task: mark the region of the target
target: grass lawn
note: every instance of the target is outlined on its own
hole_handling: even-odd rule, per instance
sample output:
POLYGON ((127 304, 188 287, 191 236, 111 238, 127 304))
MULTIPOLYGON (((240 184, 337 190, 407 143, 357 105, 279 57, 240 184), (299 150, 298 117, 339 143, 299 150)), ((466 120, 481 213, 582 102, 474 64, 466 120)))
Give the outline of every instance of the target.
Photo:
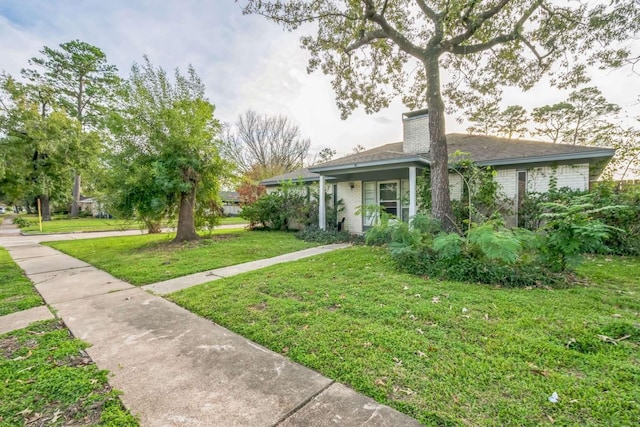
POLYGON ((245 219, 240 217, 225 217, 220 219, 220 225, 241 225, 250 223, 245 219))
POLYGON ((87 346, 82 341, 72 338, 69 332, 59 320, 35 323, 28 328, 0 336, 0 377, 2 381, 0 393, 0 426, 41 426, 84 425, 137 426, 138 421, 126 411, 117 397, 117 393, 110 388, 107 382, 107 371, 100 371, 83 350, 87 346))
MULTIPOLYGON (((136 221, 117 219, 95 218, 92 217, 72 219, 65 216, 55 216, 52 221, 43 221, 43 233, 59 233, 82 232, 105 231, 115 231, 137 229, 147 230, 142 223, 136 221)), ((25 215, 23 216, 31 221, 31 225, 20 230, 28 234, 40 234, 38 219, 36 215, 25 215)), ((226 217, 221 219, 220 225, 242 225, 249 223, 241 217, 226 217)))
POLYGON ((6 250, 0 247, 0 316, 1 316, 39 306, 43 304, 43 300, 36 291, 31 281, 24 275, 22 270, 16 265, 6 250))
POLYGON ((169 241, 175 236, 170 234, 115 237, 70 241, 50 242, 46 244, 84 261, 134 285, 148 284, 207 270, 275 256, 315 246, 315 244, 296 239, 293 233, 248 231, 240 230, 215 230, 210 238, 204 238, 200 241, 181 244, 174 244, 169 241))
MULTIPOLYGON (((62 233, 100 231, 113 231, 133 229, 141 229, 141 224, 137 222, 117 219, 95 218, 80 218, 72 219, 64 217, 56 217, 51 221, 43 221, 43 233, 62 233)), ((37 217, 25 216, 31 221, 31 225, 22 229, 23 232, 30 234, 39 234, 40 231, 37 217)))
POLYGON ((184 307, 319 372, 399 410, 427 425, 616 425, 636 425, 640 417, 640 259, 597 258, 581 271, 596 283, 560 289, 506 289, 489 286, 429 280, 395 272, 384 249, 357 247, 212 282, 172 294, 168 297, 184 307), (560 398, 555 404, 548 399, 555 391, 560 398))

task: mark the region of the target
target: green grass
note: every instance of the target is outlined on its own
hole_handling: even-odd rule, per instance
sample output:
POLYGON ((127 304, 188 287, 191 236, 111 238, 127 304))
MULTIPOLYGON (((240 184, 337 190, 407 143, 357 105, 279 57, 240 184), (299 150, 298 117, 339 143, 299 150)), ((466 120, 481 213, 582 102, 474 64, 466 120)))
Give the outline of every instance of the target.
POLYGON ((582 270, 595 284, 574 286, 564 289, 506 289, 495 287, 428 280, 395 272, 384 249, 357 247, 212 282, 175 293, 168 297, 188 309, 319 372, 399 410, 427 425, 535 426, 540 425, 637 425, 640 415, 640 300, 639 295, 640 259, 598 258, 582 270), (561 399, 555 404, 547 399, 556 391, 561 399))
MULTIPOLYGON (((136 229, 146 229, 142 223, 136 221, 117 219, 95 218, 89 217, 72 219, 65 216, 58 215, 53 217, 52 221, 44 221, 42 233, 60 233, 83 232, 106 231, 116 231, 136 229)), ((22 215, 31 221, 31 225, 20 230, 28 234, 40 234, 40 230, 37 215, 22 215)), ((240 225, 249 223, 241 217, 226 217, 221 219, 220 225, 240 225)))
POLYGON ((218 230, 213 233, 211 238, 205 238, 197 242, 174 244, 170 242, 174 236, 170 234, 117 237, 44 243, 91 264, 119 278, 136 285, 148 284, 203 271, 275 256, 311 247, 317 245, 296 239, 293 233, 234 230, 218 230))
POLYGON ((43 304, 43 300, 34 288, 30 280, 24 275, 22 270, 16 265, 6 250, 0 247, 0 316, 1 316, 39 306, 43 304))
MULTIPOLYGON (((141 224, 137 222, 117 219, 95 218, 78 218, 74 219, 54 217, 53 221, 43 221, 42 233, 61 233, 80 232, 103 231, 115 231, 141 228, 141 224)), ((22 229, 23 232, 30 234, 39 234, 40 230, 37 217, 28 216, 27 218, 31 221, 31 225, 22 229)))
POLYGON ((241 225, 248 224, 248 222, 246 219, 239 217, 223 217, 225 218, 221 218, 220 223, 222 225, 241 225))
POLYGON ((99 370, 83 350, 87 345, 81 341, 72 338, 69 332, 59 320, 35 323, 28 328, 0 336, 0 376, 2 383, 0 390, 0 426, 26 426, 45 425, 49 426, 82 425, 138 426, 137 420, 124 409, 118 397, 118 393, 111 389, 107 382, 107 371, 99 370))

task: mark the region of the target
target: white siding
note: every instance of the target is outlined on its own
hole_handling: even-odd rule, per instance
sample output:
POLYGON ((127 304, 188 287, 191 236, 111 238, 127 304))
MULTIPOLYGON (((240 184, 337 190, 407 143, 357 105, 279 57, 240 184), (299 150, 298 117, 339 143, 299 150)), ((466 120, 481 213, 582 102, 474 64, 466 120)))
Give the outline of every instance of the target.
POLYGON ((345 218, 344 229, 349 232, 359 234, 363 232, 362 223, 362 218, 360 215, 356 215, 356 211, 362 204, 362 181, 352 181, 354 188, 352 189, 349 182, 341 182, 337 184, 337 198, 338 200, 342 199, 344 209, 337 220, 345 218))

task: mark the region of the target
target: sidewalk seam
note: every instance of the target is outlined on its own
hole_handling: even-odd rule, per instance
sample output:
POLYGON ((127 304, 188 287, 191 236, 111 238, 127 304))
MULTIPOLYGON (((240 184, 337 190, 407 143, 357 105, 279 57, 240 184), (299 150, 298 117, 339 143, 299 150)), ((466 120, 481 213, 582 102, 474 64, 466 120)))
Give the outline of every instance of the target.
POLYGON ((284 415, 277 421, 273 425, 272 427, 276 427, 280 425, 285 421, 307 405, 310 402, 315 398, 324 392, 336 382, 332 379, 327 385, 322 388, 316 393, 312 395, 290 411, 284 415))

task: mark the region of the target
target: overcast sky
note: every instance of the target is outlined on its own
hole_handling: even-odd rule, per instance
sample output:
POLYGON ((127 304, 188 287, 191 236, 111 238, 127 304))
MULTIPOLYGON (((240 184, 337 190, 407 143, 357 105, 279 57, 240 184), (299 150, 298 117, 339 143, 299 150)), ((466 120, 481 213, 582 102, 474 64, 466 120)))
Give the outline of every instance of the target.
MULTIPOLYGON (((122 76, 127 76, 132 63, 141 61, 143 54, 148 54, 152 62, 167 69, 178 67, 185 70, 189 63, 193 64, 206 86, 209 98, 216 106, 216 117, 225 122, 233 122, 238 114, 250 108, 260 113, 285 115, 300 127, 304 135, 311 138, 313 150, 331 147, 344 154, 359 144, 369 148, 385 143, 401 141, 401 114, 407 110, 398 99, 390 108, 373 115, 367 115, 360 109, 343 122, 335 103, 329 78, 318 72, 308 76, 306 69, 308 54, 299 47, 299 35, 285 32, 275 24, 256 16, 243 16, 239 6, 234 0, 123 0, 93 1, 67 0, 0 0, 0 69, 17 76, 21 68, 45 46, 53 47, 76 38, 94 45, 105 51, 109 61, 118 67, 122 76)), ((628 117, 640 116, 640 76, 626 69, 594 73, 594 81, 611 102, 619 103, 628 117)), ((561 101, 568 94, 554 89, 550 90, 541 84, 527 94, 509 90, 503 105, 520 104, 528 108, 561 101)), ((464 132, 468 125, 457 123, 454 116, 447 119, 447 132, 464 132)))

